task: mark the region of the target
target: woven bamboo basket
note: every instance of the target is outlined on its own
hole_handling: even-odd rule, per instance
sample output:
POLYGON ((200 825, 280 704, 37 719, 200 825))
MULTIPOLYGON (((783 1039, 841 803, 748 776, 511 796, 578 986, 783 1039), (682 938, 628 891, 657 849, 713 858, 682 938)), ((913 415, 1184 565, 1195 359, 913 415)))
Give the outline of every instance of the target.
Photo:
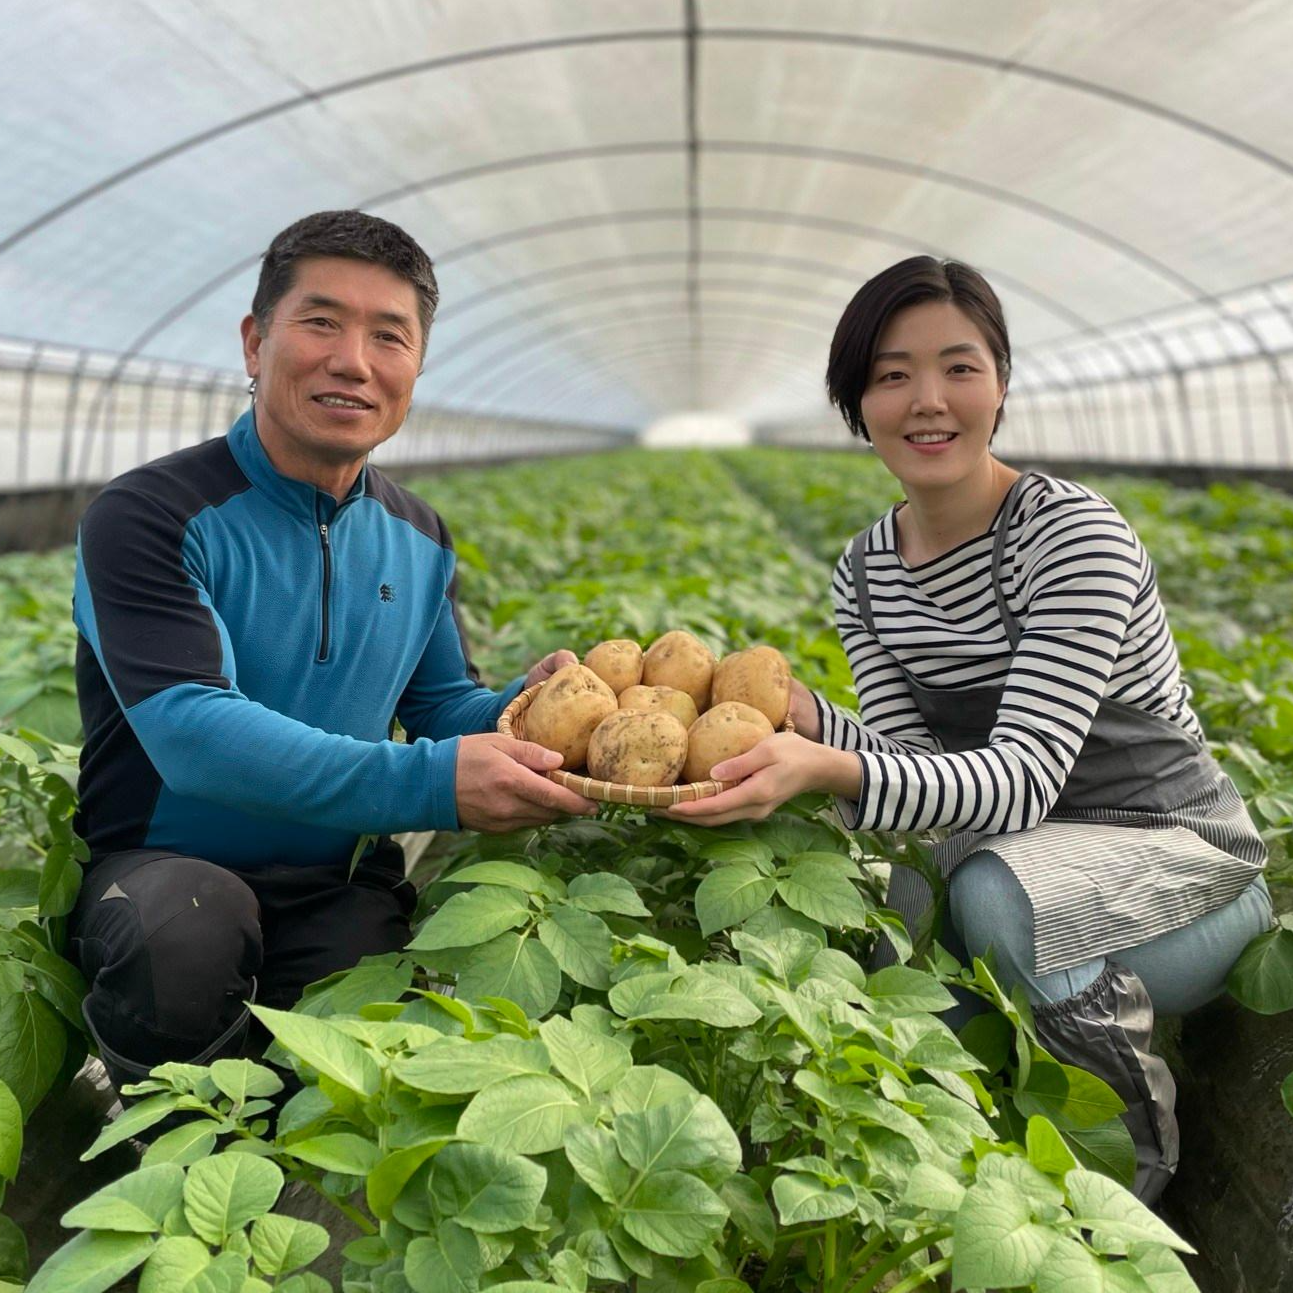
MULTIPOLYGON (((646 807, 662 807, 714 796, 739 783, 732 781, 707 780, 662 787, 635 786, 604 781, 559 769, 545 774, 553 781, 587 798, 606 802, 646 807)), ((525 741, 525 717, 530 705, 544 683, 540 683, 523 691, 504 709, 497 722, 497 730, 500 734, 525 741)), ((781 731, 794 732, 794 724, 788 714, 781 731)))

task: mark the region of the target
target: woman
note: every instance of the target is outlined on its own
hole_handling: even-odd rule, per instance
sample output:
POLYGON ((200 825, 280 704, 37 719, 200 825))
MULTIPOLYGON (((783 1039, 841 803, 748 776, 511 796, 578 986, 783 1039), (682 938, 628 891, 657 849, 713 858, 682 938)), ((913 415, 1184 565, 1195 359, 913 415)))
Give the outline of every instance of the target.
MULTIPOLYGON (((1159 599, 1153 567, 1131 528, 1104 498, 1078 484, 1009 467, 991 452, 1010 376, 1010 348, 1000 304, 984 278, 963 264, 916 256, 891 267, 863 285, 839 320, 826 378, 831 400, 901 484, 906 499, 855 538, 836 567, 833 585, 838 627, 858 688, 859 714, 842 711, 795 683, 792 711, 797 734, 777 734, 712 774, 741 784, 715 797, 672 808, 670 816, 705 825, 764 815, 807 790, 834 792, 850 827, 871 830, 955 830, 933 854, 948 882, 949 947, 974 956, 993 948, 1006 985, 1021 984, 1033 1004, 1040 1039, 1057 1059, 1093 1070, 1120 1093, 1137 1150, 1136 1193, 1151 1203, 1170 1179, 1177 1157, 1173 1083, 1166 1064, 1149 1051, 1153 1012, 1184 1013, 1217 995, 1238 952, 1271 923, 1270 900, 1260 874, 1267 852, 1229 780, 1208 753, 1159 599)), ((928 886, 907 868, 895 868, 888 901, 910 919, 929 900, 928 886)))

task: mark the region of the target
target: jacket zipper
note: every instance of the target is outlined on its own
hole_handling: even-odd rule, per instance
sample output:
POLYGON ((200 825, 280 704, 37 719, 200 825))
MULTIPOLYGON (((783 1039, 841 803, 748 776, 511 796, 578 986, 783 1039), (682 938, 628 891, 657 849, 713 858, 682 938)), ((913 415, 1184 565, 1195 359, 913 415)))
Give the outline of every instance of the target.
POLYGON ((321 638, 317 661, 322 662, 327 660, 329 649, 329 609, 331 574, 331 555, 328 524, 319 523, 319 532, 321 543, 323 567, 321 616, 321 638))

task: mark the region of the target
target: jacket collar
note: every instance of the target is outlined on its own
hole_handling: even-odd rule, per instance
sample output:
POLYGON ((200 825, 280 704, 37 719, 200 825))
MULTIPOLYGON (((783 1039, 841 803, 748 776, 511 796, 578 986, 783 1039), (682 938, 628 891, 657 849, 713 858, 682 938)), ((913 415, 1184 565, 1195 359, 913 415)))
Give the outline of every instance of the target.
MULTIPOLYGON (((258 435, 253 408, 248 410, 236 421, 228 434, 228 444, 238 465, 251 483, 284 510, 313 520, 330 519, 338 507, 336 500, 328 493, 308 482, 284 475, 273 466, 258 435)), ((367 481, 367 463, 365 463, 344 502, 348 503, 366 493, 367 481)))

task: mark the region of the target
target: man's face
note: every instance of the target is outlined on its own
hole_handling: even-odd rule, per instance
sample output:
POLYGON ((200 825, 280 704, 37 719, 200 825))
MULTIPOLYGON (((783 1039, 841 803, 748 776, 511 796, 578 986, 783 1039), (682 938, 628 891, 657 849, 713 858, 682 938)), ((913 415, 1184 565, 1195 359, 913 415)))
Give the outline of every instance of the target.
POLYGON ((420 366, 421 341, 416 288, 384 267, 347 258, 319 257, 297 263, 295 283, 273 308, 265 336, 260 335, 250 315, 242 323, 246 372, 257 380, 257 425, 266 448, 292 466, 338 467, 358 461, 395 433, 405 419, 420 366))

